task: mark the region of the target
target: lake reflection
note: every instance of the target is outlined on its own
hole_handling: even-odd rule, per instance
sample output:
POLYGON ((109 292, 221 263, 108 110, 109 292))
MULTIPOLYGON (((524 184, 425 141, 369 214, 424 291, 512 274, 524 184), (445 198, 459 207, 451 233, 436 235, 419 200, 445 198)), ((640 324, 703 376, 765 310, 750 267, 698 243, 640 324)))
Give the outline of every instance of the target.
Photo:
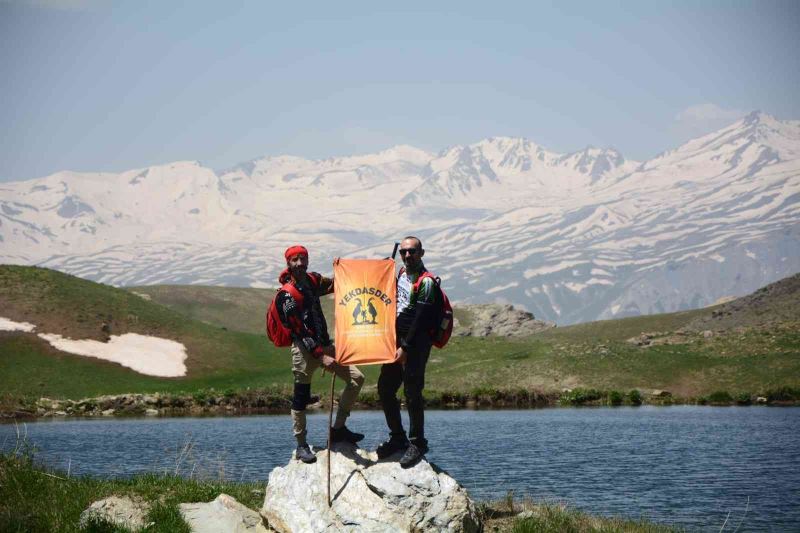
MULTIPOLYGON (((644 407, 522 410, 518 411, 427 411, 426 426, 431 447, 428 458, 460 481, 475 499, 499 499, 512 489, 516 495, 566 503, 594 514, 642 517, 695 530, 718 531, 730 512, 726 529, 732 531, 744 519, 739 531, 800 531, 800 448, 798 444, 799 408, 734 407, 644 407)), ((120 419, 35 422, 26 425, 29 440, 39 448, 39 458, 54 466, 78 474, 117 476, 156 471, 236 480, 265 481, 272 468, 287 463, 294 445, 289 416, 253 416, 225 418, 120 419)), ((348 426, 367 435, 363 447, 374 448, 386 435, 382 413, 356 411, 348 426)), ((324 445, 327 414, 320 413, 309 416, 309 443, 324 445)), ((0 441, 4 450, 13 447, 16 433, 14 425, 0 425, 0 441)))

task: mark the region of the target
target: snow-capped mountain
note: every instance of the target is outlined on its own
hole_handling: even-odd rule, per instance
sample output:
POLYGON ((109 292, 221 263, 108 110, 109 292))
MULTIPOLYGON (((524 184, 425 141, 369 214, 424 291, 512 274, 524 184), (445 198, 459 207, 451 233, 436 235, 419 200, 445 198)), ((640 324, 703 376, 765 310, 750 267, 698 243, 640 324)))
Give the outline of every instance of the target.
POLYGON ((174 283, 274 286, 286 246, 300 241, 310 247, 312 267, 327 272, 334 256, 381 257, 389 254, 393 241, 412 233, 423 239, 428 267, 440 274, 452 298, 467 302, 501 301, 520 305, 541 318, 562 324, 710 305, 720 297, 741 295, 800 270, 800 121, 781 121, 757 111, 734 124, 644 162, 627 161, 617 150, 590 148, 569 154, 554 153, 526 139, 498 137, 432 154, 404 145, 373 154, 315 161, 289 156, 259 158, 218 173, 195 162, 179 162, 116 174, 60 172, 37 180, 0 184, 0 262, 38 264, 115 285, 174 283))

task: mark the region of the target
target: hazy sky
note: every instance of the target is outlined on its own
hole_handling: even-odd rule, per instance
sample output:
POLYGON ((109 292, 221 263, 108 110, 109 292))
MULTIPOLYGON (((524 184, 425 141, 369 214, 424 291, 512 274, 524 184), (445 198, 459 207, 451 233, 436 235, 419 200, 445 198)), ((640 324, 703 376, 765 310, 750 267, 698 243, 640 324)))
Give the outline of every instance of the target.
POLYGON ((559 2, 557 6, 532 2, 403 2, 393 9, 382 2, 215 2, 37 0, 24 2, 0 0, 0 182, 43 176, 59 170, 118 171, 178 160, 196 160, 217 169, 265 155, 291 154, 315 158, 373 152, 397 144, 409 144, 433 151, 498 135, 523 136, 560 153, 591 146, 614 147, 630 159, 647 159, 698 134, 716 129, 757 108, 783 119, 800 119, 800 5, 799 1, 647 2, 559 2))

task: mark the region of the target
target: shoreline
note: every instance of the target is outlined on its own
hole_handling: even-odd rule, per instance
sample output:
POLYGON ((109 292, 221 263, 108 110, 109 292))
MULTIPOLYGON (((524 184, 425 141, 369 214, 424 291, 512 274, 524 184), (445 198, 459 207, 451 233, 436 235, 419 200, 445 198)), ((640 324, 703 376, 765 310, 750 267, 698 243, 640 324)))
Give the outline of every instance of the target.
MULTIPOLYGON (((125 479, 109 479, 91 476, 70 476, 69 472, 46 467, 36 461, 32 452, 21 449, 11 453, 0 453, 0 471, 8 474, 5 485, 0 485, 0 493, 6 497, 5 506, 0 506, 0 531, 27 531, 33 521, 42 530, 79 530, 82 512, 93 502, 112 496, 122 496, 136 499, 151 506, 146 518, 153 531, 178 531, 186 529, 186 524, 178 511, 180 502, 210 501, 222 493, 228 494, 249 509, 258 512, 263 505, 266 482, 239 482, 216 479, 192 479, 170 474, 144 473, 125 479), (40 503, 45 494, 51 504, 49 510, 43 510, 40 503)), ((563 503, 532 500, 527 497, 517 497, 511 491, 502 500, 472 500, 485 531, 509 531, 555 533, 568 529, 572 531, 626 531, 632 533, 663 533, 684 531, 683 527, 649 521, 645 518, 595 515, 563 503)), ((108 527, 109 523, 101 522, 94 525, 103 526, 108 527)))
MULTIPOLYGON (((217 392, 211 389, 192 393, 168 393, 107 395, 77 400, 41 398, 37 399, 6 397, 0 401, 0 422, 46 419, 85 419, 139 417, 187 417, 240 416, 266 414, 282 415, 290 412, 291 396, 287 391, 265 389, 217 392)), ((495 410, 534 409, 558 407, 595 407, 696 405, 709 406, 800 406, 800 389, 783 387, 756 395, 747 393, 730 394, 726 391, 717 391, 701 397, 680 397, 663 390, 641 391, 636 389, 626 392, 577 388, 556 392, 480 389, 465 393, 456 392, 426 391, 425 398, 426 409, 453 410, 495 410)), ((375 391, 362 392, 354 407, 355 410, 381 410, 380 402, 375 391)), ((313 396, 314 403, 309 405, 310 412, 327 410, 328 402, 318 396, 313 396)))

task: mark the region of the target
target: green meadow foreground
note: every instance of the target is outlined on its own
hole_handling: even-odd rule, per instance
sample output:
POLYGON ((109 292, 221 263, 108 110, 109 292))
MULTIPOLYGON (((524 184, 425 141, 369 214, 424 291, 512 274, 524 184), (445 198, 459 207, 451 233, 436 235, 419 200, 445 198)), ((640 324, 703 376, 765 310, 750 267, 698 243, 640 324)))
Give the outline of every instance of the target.
MULTIPOLYGON (((204 480, 188 479, 170 475, 148 474, 126 479, 103 479, 87 477, 70 477, 66 472, 49 470, 37 465, 30 453, 20 452, 0 455, 0 530, 8 533, 89 531, 98 532, 128 531, 103 522, 91 522, 84 530, 79 527, 81 513, 93 502, 112 495, 141 499, 152 504, 146 520, 151 524, 146 531, 177 533, 191 531, 178 510, 178 503, 211 501, 224 492, 249 508, 258 512, 264 500, 264 486, 257 483, 235 483, 209 479, 204 480)), ((556 504, 537 504, 515 501, 511 495, 503 501, 477 504, 486 531, 510 531, 518 533, 549 532, 597 532, 664 533, 677 530, 643 521, 632 521, 621 519, 596 517, 556 504)))
MULTIPOLYGON (((131 393, 147 394, 155 407, 286 409, 292 385, 288 349, 275 349, 263 334, 264 312, 273 290, 188 286, 139 287, 123 290, 36 267, 0 266, 0 317, 37 325, 36 332, 0 331, 0 408, 6 415, 31 416, 46 410, 34 403, 40 398, 75 399, 131 393), (107 361, 60 352, 36 334, 54 333, 74 339, 102 339, 131 332, 175 340, 187 347, 187 376, 175 378, 151 377, 107 361)), ((528 337, 454 337, 444 350, 433 350, 426 374, 426 395, 433 406, 582 404, 587 403, 618 404, 695 402, 706 403, 796 402, 800 388, 800 276, 795 275, 739 300, 711 308, 553 328, 528 337)), ((363 407, 376 406, 377 365, 363 367, 368 379, 361 397, 363 407)), ((314 392, 325 392, 329 377, 318 374, 314 392)), ((463 325, 473 319, 466 310, 456 308, 456 316, 463 325)), ((326 312, 332 325, 331 301, 326 312)))

